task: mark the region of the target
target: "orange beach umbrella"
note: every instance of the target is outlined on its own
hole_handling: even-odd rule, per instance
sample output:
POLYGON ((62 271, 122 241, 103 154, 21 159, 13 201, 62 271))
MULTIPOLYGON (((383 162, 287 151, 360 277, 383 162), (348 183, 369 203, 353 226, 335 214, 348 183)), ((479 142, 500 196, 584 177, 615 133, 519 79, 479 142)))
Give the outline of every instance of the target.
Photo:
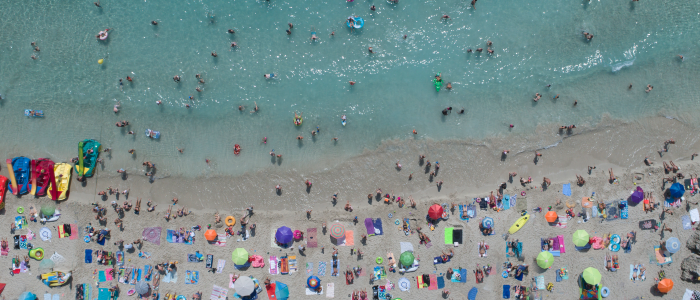
POLYGON ((553 211, 550 211, 546 213, 545 218, 547 221, 548 222, 552 223, 556 221, 557 221, 558 217, 557 213, 553 211))
POLYGON ((657 288, 661 293, 667 293, 671 291, 673 287, 674 284, 672 280, 668 278, 665 278, 658 283, 657 288))
POLYGON ((218 236, 218 235, 215 230, 210 229, 206 231, 204 235, 207 241, 211 241, 209 242, 216 240, 216 239, 218 236))

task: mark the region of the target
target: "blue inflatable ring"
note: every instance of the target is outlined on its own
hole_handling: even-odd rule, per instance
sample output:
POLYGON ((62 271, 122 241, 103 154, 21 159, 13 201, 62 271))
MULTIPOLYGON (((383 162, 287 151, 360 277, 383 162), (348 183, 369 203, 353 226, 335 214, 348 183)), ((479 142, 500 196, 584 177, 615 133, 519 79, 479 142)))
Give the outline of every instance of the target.
POLYGON ((618 252, 620 249, 620 244, 611 244, 610 246, 610 250, 614 252, 618 252))
POLYGON ((84 239, 85 242, 88 243, 89 243, 91 239, 90 240, 90 236, 85 236, 84 239))
POLYGON ((608 288, 609 287, 602 287, 601 292, 601 296, 604 298, 608 297, 610 292, 608 288))
POLYGON ((399 219, 396 219, 395 222, 396 225, 399 225, 400 223, 399 219))
POLYGON ((390 213, 388 215, 389 218, 393 217, 393 215, 394 214, 390 213))
POLYGON ((504 270, 502 273, 502 277, 504 278, 508 278, 508 272, 504 270))

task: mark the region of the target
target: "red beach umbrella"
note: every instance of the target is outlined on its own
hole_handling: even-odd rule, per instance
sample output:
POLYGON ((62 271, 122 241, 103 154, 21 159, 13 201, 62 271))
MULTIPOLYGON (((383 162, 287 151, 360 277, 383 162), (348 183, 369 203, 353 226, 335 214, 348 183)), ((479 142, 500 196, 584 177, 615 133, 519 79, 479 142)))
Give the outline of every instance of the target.
POLYGON ((444 212, 443 207, 437 204, 433 204, 429 209, 428 214, 429 218, 436 220, 441 219, 444 212))

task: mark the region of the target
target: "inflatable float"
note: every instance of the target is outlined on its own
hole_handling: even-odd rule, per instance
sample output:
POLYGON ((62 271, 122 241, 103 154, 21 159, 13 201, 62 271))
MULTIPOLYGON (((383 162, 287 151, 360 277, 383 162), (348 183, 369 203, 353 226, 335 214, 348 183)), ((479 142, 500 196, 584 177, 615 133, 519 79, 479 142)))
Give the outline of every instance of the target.
POLYGON ((54 172, 54 167, 55 163, 51 160, 47 158, 41 158, 37 160, 32 160, 31 180, 31 184, 29 186, 30 190, 30 194, 38 196, 45 196, 47 193, 48 187, 54 172))
POLYGON ((363 27, 364 25, 364 21, 362 18, 353 16, 349 16, 347 20, 346 25, 351 28, 359 29, 363 27))
POLYGON ((44 117, 43 111, 41 110, 35 110, 25 109, 25 111, 24 113, 26 117, 44 117))
POLYGON ((508 234, 513 234, 519 230, 526 224, 530 217, 529 215, 527 215, 520 217, 510 228, 508 232, 510 233, 508 234))
POLYGON ((71 272, 52 271, 54 272, 44 273, 46 274, 41 274, 41 279, 43 283, 50 287, 62 286, 63 285, 67 283, 71 276, 71 272))
POLYGON ((442 79, 440 78, 441 74, 439 71, 433 80, 434 85, 437 91, 439 92, 442 84, 442 79))
POLYGON ((235 144, 234 147, 234 153, 235 155, 239 155, 241 150, 241 148, 239 144, 235 144))
POLYGON ((24 157, 16 157, 8 161, 8 170, 10 170, 10 179, 12 184, 9 186, 11 192, 16 195, 21 195, 25 194, 29 192, 30 169, 30 165, 31 159, 24 157))
POLYGON ((90 177, 94 175, 94 170, 97 162, 97 158, 101 150, 101 144, 95 140, 91 139, 86 139, 79 143, 79 164, 75 167, 79 177, 85 176, 90 177))
POLYGON ((148 137, 154 139, 159 139, 160 135, 160 133, 159 131, 155 131, 150 129, 146 129, 145 134, 148 137))
POLYGON ((72 172, 72 165, 65 163, 54 163, 53 179, 50 180, 49 191, 52 200, 64 200, 68 197, 69 191, 72 172))
POLYGON ((108 33, 109 29, 104 29, 106 30, 100 31, 98 35, 96 35, 96 38, 103 41, 107 39, 108 37, 108 33))
POLYGON ((7 177, 0 175, 0 210, 5 208, 5 196, 8 186, 8 181, 9 181, 7 177))
POLYGON ((302 125, 303 119, 303 117, 299 116, 295 116, 294 121, 293 121, 296 126, 298 126, 302 125))
POLYGON ((341 123, 344 127, 346 124, 346 115, 343 115, 341 118, 341 123))
POLYGON ((31 250, 29 250, 29 255, 30 257, 35 259, 36 260, 42 260, 44 256, 44 251, 43 249, 38 247, 31 250))

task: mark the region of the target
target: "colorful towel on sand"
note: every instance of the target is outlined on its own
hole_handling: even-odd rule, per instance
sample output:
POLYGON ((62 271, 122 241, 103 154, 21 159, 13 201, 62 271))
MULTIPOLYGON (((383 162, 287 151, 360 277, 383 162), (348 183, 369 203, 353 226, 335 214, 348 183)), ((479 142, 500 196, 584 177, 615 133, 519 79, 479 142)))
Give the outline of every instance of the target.
POLYGON ((167 230, 167 235, 166 240, 170 243, 181 243, 190 245, 193 244, 193 238, 190 237, 187 241, 185 238, 190 234, 190 231, 186 231, 184 235, 180 235, 178 231, 174 230, 167 230))
POLYGON ((112 273, 113 268, 109 268, 105 270, 105 277, 107 281, 112 281, 114 279, 111 273, 112 273))
POLYGON ((233 282, 233 274, 229 274, 229 288, 233 289, 235 286, 235 284, 233 282))
POLYGON ((289 256, 289 273, 291 274, 297 271, 298 269, 298 265, 297 261, 296 256, 289 256))
POLYGON ((326 262, 319 262, 318 271, 318 276, 325 276, 326 272, 327 264, 326 262))
POLYGON ((269 300, 276 300, 277 298, 275 292, 276 283, 271 283, 265 286, 268 297, 269 300))
POLYGON ((562 185, 562 193, 565 195, 570 197, 572 195, 571 188, 571 184, 569 183, 562 185))
POLYGON ((185 284, 198 284, 199 278, 199 272, 197 271, 192 271, 188 270, 187 269, 186 274, 185 284))
POLYGON ((222 300, 227 299, 227 296, 228 290, 222 287, 215 285, 213 285, 212 292, 210 296, 210 300, 222 300))
POLYGON ((219 258, 217 266, 216 273, 222 273, 226 263, 226 260, 220 259, 219 258))
POLYGON ((110 300, 111 298, 111 293, 108 288, 99 288, 98 299, 99 300, 110 300))
POLYGON ((346 230, 345 233, 345 237, 344 241, 339 245, 341 246, 354 246, 354 231, 350 230, 346 230))
POLYGON ((326 297, 329 298, 334 298, 334 283, 327 283, 327 287, 326 290, 327 292, 326 297))
POLYGON ((278 267, 277 261, 277 257, 275 256, 270 256, 269 261, 269 273, 272 275, 277 275, 278 273, 278 272, 277 265, 278 267))
POLYGON ((504 210, 510 209, 510 197, 509 195, 505 195, 504 194, 502 202, 504 204, 502 205, 504 210))
POLYGON ((512 197, 511 195, 510 202, 510 207, 516 207, 517 210, 516 204, 517 206, 517 195, 513 195, 512 197))
POLYGON ((70 226, 71 234, 69 239, 72 240, 77 239, 79 235, 79 233, 78 229, 77 224, 70 224, 70 226))
POLYGON ((307 262, 306 265, 306 275, 309 276, 313 275, 313 263, 311 262, 307 262))
POLYGON ((214 243, 214 245, 222 247, 225 247, 226 245, 227 236, 224 232, 223 234, 218 234, 217 240, 214 243))
POLYGON ((377 218, 373 220, 373 224, 375 229, 375 235, 383 235, 383 225, 381 219, 382 218, 377 218))
POLYGON ((306 235, 307 241, 307 246, 310 248, 314 248, 318 247, 317 234, 317 228, 308 228, 307 231, 307 237, 306 235))
POLYGON ((160 245, 160 239, 162 228, 160 227, 149 227, 145 228, 142 234, 142 239, 143 239, 157 245, 160 245))
POLYGON ((566 215, 562 215, 558 217, 558 222, 555 226, 559 228, 566 228, 567 226, 568 220, 568 216, 566 215))

